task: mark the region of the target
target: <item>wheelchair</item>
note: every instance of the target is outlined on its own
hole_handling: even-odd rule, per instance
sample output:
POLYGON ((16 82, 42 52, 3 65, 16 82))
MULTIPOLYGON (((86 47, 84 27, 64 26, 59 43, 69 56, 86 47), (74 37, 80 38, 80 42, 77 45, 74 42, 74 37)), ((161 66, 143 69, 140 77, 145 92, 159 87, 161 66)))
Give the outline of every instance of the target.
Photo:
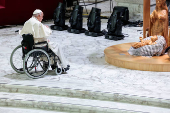
POLYGON ((58 75, 62 74, 60 73, 65 73, 65 69, 63 68, 60 60, 59 57, 48 48, 48 44, 49 43, 45 42, 34 43, 34 40, 33 35, 29 34, 24 34, 22 35, 23 39, 21 43, 21 45, 17 46, 13 51, 10 57, 10 63, 12 68, 17 72, 22 74, 24 73, 29 77, 33 78, 34 79, 42 77, 47 73, 51 65, 52 70, 55 70, 55 73, 58 75), (61 64, 60 66, 57 64, 61 64), (40 46, 43 45, 42 47, 40 46))

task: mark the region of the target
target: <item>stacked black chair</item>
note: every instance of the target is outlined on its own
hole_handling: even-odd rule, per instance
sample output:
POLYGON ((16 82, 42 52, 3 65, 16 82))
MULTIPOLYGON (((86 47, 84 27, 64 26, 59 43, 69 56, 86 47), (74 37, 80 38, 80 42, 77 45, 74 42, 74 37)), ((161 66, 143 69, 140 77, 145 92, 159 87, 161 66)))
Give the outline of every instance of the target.
POLYGON ((98 36, 102 36, 103 35, 101 31, 101 19, 100 15, 101 13, 101 9, 95 8, 93 7, 88 17, 87 25, 88 27, 88 31, 85 31, 85 35, 90 36, 97 37, 98 36))
POLYGON ((64 4, 63 3, 59 3, 57 8, 55 9, 54 14, 54 24, 56 25, 52 25, 51 28, 51 29, 55 30, 64 31, 62 30, 67 30, 68 28, 67 24, 66 26, 65 23, 65 9, 66 9, 64 4))
POLYGON ((86 29, 82 28, 83 24, 83 15, 82 17, 83 11, 83 7, 82 7, 78 5, 77 4, 74 8, 69 21, 70 25, 70 26, 67 30, 68 32, 77 34, 82 33, 86 32, 85 31, 85 30, 86 29))
POLYGON ((113 10, 113 15, 114 15, 118 12, 120 12, 120 18, 123 23, 123 25, 125 25, 129 23, 129 12, 128 7, 120 6, 115 6, 113 10))
POLYGON ((107 39, 114 40, 120 40, 124 38, 124 35, 122 33, 122 26, 128 23, 129 17, 129 11, 127 7, 123 7, 117 6, 118 7, 114 7, 113 12, 108 20, 108 24, 107 27, 108 31, 105 35, 106 40, 107 39))

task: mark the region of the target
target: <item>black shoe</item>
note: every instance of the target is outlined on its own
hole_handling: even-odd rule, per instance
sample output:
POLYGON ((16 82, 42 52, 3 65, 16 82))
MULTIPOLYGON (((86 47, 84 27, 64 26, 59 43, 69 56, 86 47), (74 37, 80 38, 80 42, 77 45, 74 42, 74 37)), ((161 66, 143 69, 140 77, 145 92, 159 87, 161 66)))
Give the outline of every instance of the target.
POLYGON ((70 65, 67 65, 67 67, 63 69, 65 69, 65 71, 66 71, 70 69, 70 65))
POLYGON ((57 66, 55 65, 51 65, 52 70, 56 69, 57 66))

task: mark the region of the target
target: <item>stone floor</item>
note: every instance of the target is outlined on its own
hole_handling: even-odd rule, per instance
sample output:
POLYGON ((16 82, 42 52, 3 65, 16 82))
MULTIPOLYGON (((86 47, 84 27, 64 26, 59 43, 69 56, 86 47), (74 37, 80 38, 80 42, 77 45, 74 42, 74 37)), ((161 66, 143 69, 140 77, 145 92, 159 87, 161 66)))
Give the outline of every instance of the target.
MULTIPOLYGON (((12 84, 29 85, 40 86, 55 87, 73 89, 96 91, 122 94, 142 96, 148 97, 165 99, 170 100, 170 72, 154 72, 134 70, 126 69, 107 64, 105 61, 104 56, 104 49, 110 46, 118 44, 133 42, 139 41, 139 36, 142 36, 142 27, 123 27, 123 33, 129 35, 126 37, 122 40, 118 41, 108 40, 103 37, 105 36, 95 37, 91 37, 84 34, 72 34, 65 31, 53 31, 53 32, 49 39, 54 42, 59 43, 63 46, 63 50, 66 57, 71 67, 67 74, 57 75, 53 71, 49 71, 45 77, 37 79, 32 79, 26 76, 26 74, 18 74, 11 68, 10 63, 10 55, 16 46, 20 45, 22 38, 17 34, 14 31, 22 28, 22 25, 12 26, 5 28, 0 29, 0 60, 1 58, 0 67, 0 84, 5 83, 10 85, 12 84)), ((101 30, 106 29, 107 27, 107 20, 102 20, 101 26, 101 30)), ((87 19, 85 18, 83 22, 83 27, 87 29, 87 19)), ((48 21, 43 23, 49 26, 53 25, 53 21, 48 21)), ((69 25, 68 20, 67 20, 66 24, 69 25)))
MULTIPOLYGON (((52 41, 59 43, 63 46, 63 50, 65 55, 71 66, 71 69, 65 74, 59 76, 55 75, 55 73, 51 71, 43 78, 33 80, 29 78, 25 75, 18 74, 11 68, 9 60, 12 50, 18 45, 19 45, 22 39, 19 35, 14 33, 15 30, 22 28, 22 26, 13 26, 13 27, 1 29, 0 31, 1 35, 0 34, 1 40, 0 42, 1 46, 0 51, 0 56, 2 60, 0 63, 0 74, 1 82, 10 83, 42 85, 55 86, 67 88, 67 87, 71 88, 88 90, 88 89, 98 91, 111 92, 127 94, 146 96, 152 97, 163 98, 169 99, 169 95, 170 89, 167 87, 170 86, 169 79, 169 72, 153 72, 133 70, 121 68, 107 64, 104 59, 104 49, 112 45, 133 42, 139 41, 138 37, 141 36, 141 32, 142 28, 138 27, 131 28, 123 27, 123 33, 130 35, 123 40, 118 41, 108 40, 103 37, 105 36, 95 37, 89 37, 83 34, 71 34, 66 31, 53 31, 52 35, 48 38, 52 41)), ((102 22, 102 27, 100 28, 105 30, 107 23, 102 22)), ((47 25, 52 25, 52 22, 48 22, 47 25)), ((86 23, 84 23, 84 27, 86 28, 86 23)))

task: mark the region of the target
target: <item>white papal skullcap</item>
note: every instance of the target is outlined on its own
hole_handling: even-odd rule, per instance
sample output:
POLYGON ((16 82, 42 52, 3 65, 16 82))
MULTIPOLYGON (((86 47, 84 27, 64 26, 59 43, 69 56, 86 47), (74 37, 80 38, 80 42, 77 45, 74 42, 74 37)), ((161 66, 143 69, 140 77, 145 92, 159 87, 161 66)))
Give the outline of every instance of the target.
POLYGON ((42 12, 40 9, 36 9, 33 13, 34 14, 38 14, 42 12))

